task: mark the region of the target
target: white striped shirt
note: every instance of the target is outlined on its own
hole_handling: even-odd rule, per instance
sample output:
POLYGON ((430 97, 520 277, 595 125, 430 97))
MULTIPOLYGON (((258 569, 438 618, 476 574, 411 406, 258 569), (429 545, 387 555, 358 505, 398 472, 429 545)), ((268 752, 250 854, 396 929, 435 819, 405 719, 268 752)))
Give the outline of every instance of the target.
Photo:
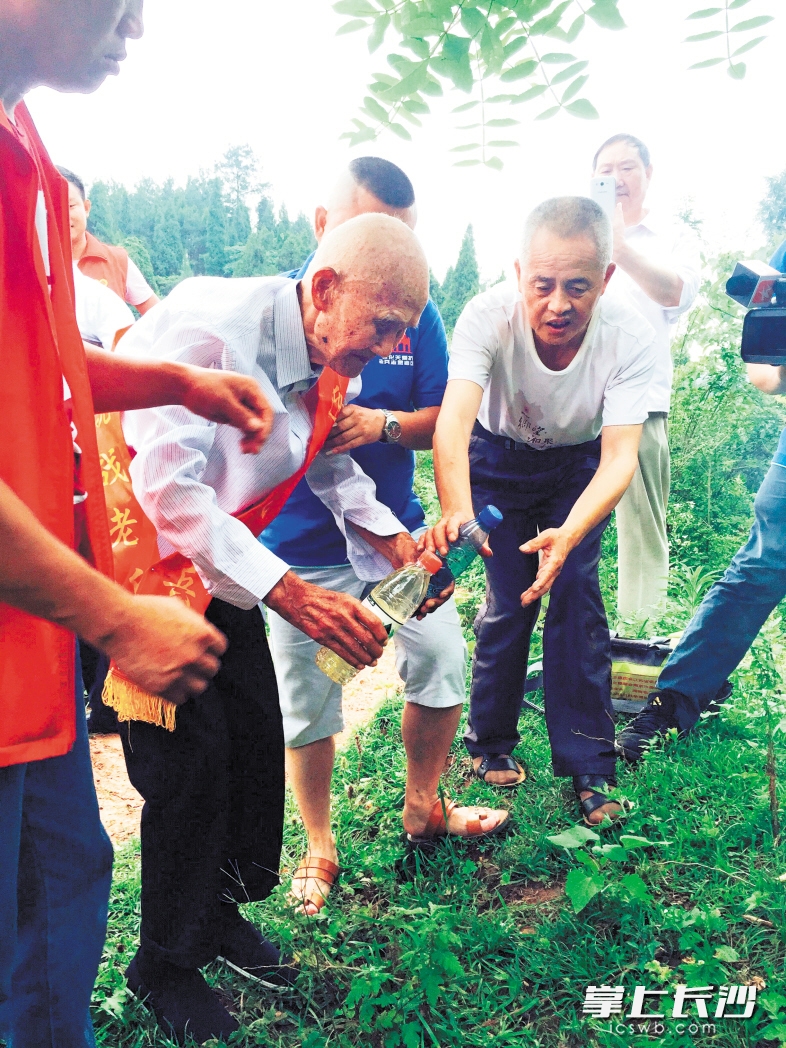
MULTIPOLYGON (((210 594, 247 610, 260 601, 288 570, 288 565, 258 542, 245 525, 230 515, 251 506, 303 466, 313 425, 302 398, 318 378, 321 369, 310 364, 295 280, 281 277, 236 279, 206 278, 187 279, 134 326, 123 339, 122 354, 236 371, 254 377, 276 413, 272 433, 258 455, 243 455, 237 429, 209 422, 178 406, 127 412, 122 419, 127 443, 137 451, 130 470, 135 494, 157 530, 162 557, 176 550, 192 560, 210 594)), ((376 487, 347 452, 329 456, 321 451, 306 474, 309 486, 331 511, 346 538, 349 557, 360 579, 374 581, 390 571, 390 564, 345 524, 350 521, 382 537, 406 530, 386 506, 376 500, 376 487)), ((362 384, 359 378, 351 380, 346 400, 358 396, 362 384)))

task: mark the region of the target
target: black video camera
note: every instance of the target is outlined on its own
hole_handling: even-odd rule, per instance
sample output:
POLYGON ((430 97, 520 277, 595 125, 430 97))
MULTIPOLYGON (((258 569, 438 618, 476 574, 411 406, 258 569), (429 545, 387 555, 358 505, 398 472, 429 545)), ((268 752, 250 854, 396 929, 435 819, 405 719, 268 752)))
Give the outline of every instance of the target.
POLYGON ((766 263, 756 260, 737 263, 733 272, 726 284, 726 294, 749 310, 744 317, 741 347, 741 357, 747 363, 762 363, 776 365, 786 364, 786 276, 766 263))

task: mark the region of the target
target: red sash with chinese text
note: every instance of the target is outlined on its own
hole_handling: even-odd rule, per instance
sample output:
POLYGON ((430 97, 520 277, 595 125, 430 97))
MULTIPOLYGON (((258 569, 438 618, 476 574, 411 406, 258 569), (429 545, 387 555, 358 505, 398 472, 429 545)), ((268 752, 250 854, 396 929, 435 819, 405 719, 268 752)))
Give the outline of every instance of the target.
MULTIPOLYGON (((134 593, 176 597, 198 612, 204 613, 211 599, 190 559, 178 552, 161 559, 155 530, 133 493, 129 471, 131 455, 125 444, 117 415, 96 416, 98 440, 114 559, 116 581, 134 593)), ((326 367, 316 384, 305 394, 303 401, 312 419, 313 429, 302 467, 258 502, 234 515, 257 537, 276 517, 324 444, 343 405, 349 380, 326 367)), ((112 665, 104 689, 104 701, 116 710, 120 720, 140 720, 174 730, 176 706, 158 696, 149 695, 125 677, 112 665)))

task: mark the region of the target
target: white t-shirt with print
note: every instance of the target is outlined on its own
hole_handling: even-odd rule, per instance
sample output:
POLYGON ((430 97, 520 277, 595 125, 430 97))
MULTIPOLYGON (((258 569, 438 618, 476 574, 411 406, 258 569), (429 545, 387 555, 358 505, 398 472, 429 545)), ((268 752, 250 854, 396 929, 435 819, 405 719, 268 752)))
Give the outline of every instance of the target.
POLYGON ((473 381, 484 390, 478 420, 485 429, 540 450, 583 443, 597 438, 603 426, 641 424, 648 416, 648 394, 656 360, 656 335, 651 325, 627 303, 609 301, 603 295, 594 313, 581 348, 566 370, 550 371, 539 359, 518 286, 502 283, 473 298, 464 309, 454 330, 449 361, 449 380, 462 379, 473 381))

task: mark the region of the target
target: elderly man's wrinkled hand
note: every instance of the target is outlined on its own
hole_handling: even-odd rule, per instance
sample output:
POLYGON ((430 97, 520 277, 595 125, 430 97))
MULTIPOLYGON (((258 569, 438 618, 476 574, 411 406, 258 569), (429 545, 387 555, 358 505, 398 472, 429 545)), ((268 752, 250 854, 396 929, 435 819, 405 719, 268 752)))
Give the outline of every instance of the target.
POLYGON ((343 407, 325 445, 328 454, 335 454, 341 452, 348 452, 358 447, 379 441, 382 435, 385 423, 385 413, 380 409, 370 409, 354 404, 348 404, 343 407))
POLYGON ((367 665, 375 665, 388 639, 387 630, 379 618, 354 598, 341 592, 328 590, 304 581, 291 571, 286 573, 264 598, 265 604, 312 639, 329 648, 355 668, 360 669, 367 665))
POLYGON ((270 434, 274 419, 274 411, 263 394, 257 381, 251 377, 230 372, 196 367, 187 367, 186 387, 182 402, 190 411, 214 422, 232 426, 242 431, 241 446, 243 452, 254 454, 260 450, 270 434))
POLYGON ((561 571, 567 557, 575 543, 562 529, 551 528, 542 532, 536 537, 520 547, 520 551, 525 554, 541 553, 540 565, 534 583, 521 596, 522 606, 526 606, 538 600, 549 591, 561 571))

